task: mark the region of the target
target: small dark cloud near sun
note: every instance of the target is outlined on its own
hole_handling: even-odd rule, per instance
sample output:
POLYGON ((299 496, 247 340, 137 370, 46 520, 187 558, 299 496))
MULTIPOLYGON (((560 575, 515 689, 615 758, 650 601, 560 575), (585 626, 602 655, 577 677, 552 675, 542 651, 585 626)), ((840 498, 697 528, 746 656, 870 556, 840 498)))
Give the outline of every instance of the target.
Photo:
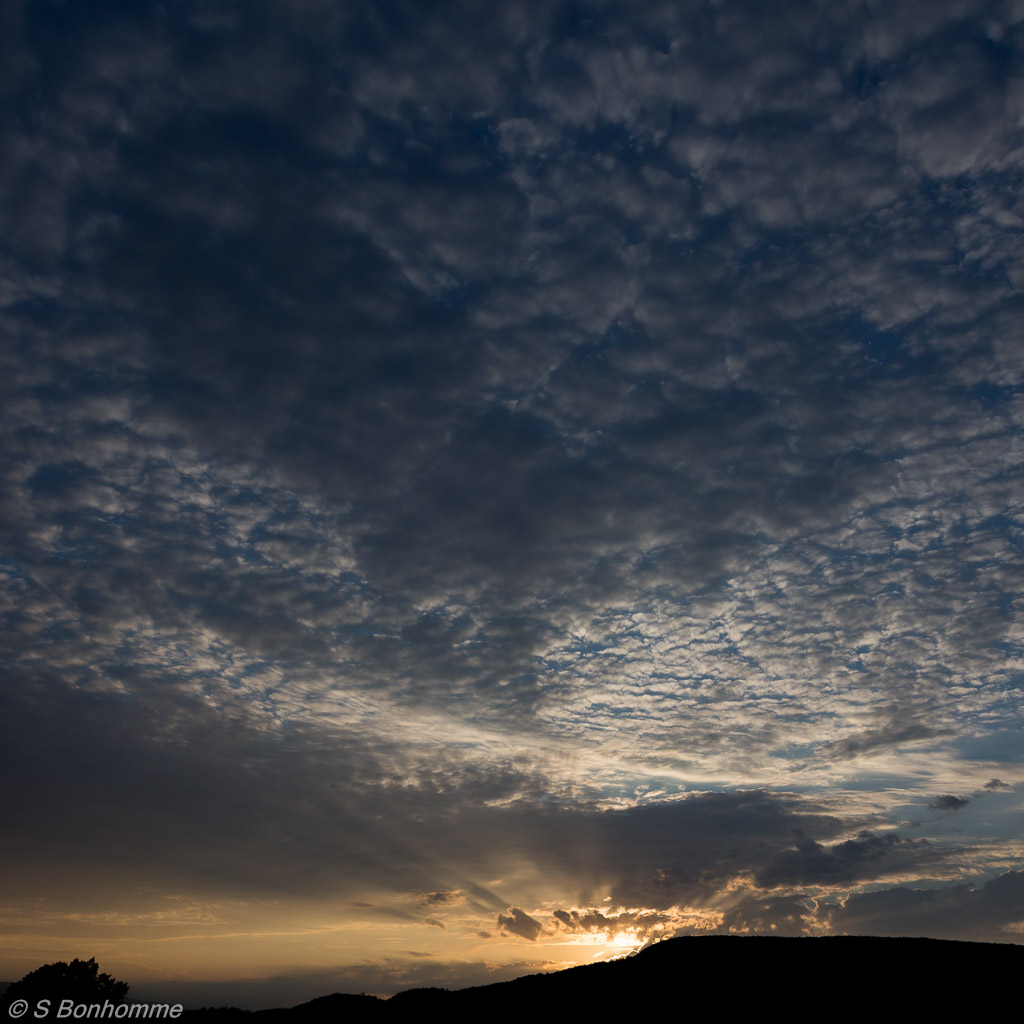
POLYGON ((449 890, 424 893, 421 898, 422 902, 428 905, 439 906, 450 906, 464 901, 464 894, 458 890, 449 890))
POLYGON ((507 914, 498 914, 496 923, 498 928, 506 934, 516 935, 534 942, 544 931, 543 925, 520 908, 509 906, 507 914))

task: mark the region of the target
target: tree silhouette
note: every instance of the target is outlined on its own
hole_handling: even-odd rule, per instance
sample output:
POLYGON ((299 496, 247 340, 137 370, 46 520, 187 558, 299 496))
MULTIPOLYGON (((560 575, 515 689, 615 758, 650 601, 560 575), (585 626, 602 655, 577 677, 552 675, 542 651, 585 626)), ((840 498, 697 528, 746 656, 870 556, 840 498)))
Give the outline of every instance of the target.
POLYGON ((108 973, 99 974, 95 957, 85 961, 76 958, 70 964, 60 961, 42 966, 10 985, 4 994, 2 1003, 9 1006, 14 999, 24 999, 33 1007, 39 999, 61 1000, 71 999, 78 1003, 95 1003, 107 1000, 112 1004, 119 1004, 124 1001, 129 987, 127 983, 115 980, 108 973))

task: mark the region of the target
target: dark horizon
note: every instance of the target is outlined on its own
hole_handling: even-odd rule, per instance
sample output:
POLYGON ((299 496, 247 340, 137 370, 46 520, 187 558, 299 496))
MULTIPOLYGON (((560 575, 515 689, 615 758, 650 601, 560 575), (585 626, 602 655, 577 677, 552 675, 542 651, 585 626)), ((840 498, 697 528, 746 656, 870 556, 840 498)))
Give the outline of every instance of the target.
MULTIPOLYGON (((699 971, 705 990, 711 990, 739 974, 745 979, 746 994, 733 995, 733 1003, 762 1001, 761 984, 774 983, 786 973, 800 972, 802 998, 806 1003, 835 990, 837 976, 869 979, 872 986, 916 1011, 951 1009, 950 999, 974 1006, 975 994, 966 992, 951 995, 940 986, 922 984, 923 978, 943 971, 959 977, 982 973, 991 979, 987 997, 1009 993, 1024 965, 1024 946, 1018 943, 987 943, 917 937, 841 936, 779 936, 755 934, 692 936, 664 940, 613 960, 458 988, 417 987, 385 995, 348 992, 325 993, 291 1006, 241 1008, 232 1004, 186 1005, 178 1019, 193 1024, 218 1020, 243 1020, 255 1013, 259 1019, 336 1020, 341 1013, 348 1020, 376 1019, 376 1014, 393 1012, 388 1004, 398 995, 394 1011, 410 1017, 434 1008, 463 1012, 534 1005, 608 1008, 610 1002, 632 1003, 640 990, 647 995, 678 992, 680 971, 699 971), (625 968, 624 962, 640 956, 644 959, 625 968)), ((129 990, 127 1003, 169 1003, 171 998, 133 996, 129 990)), ((9 983, 0 983, 1 998, 9 983)))

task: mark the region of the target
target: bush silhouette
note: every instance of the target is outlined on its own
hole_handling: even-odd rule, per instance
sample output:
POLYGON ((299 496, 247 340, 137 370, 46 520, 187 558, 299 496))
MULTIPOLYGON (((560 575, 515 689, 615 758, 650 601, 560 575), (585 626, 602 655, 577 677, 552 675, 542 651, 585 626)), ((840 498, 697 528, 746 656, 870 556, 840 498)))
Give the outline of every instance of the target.
POLYGON ((105 1001, 118 1005, 124 1001, 129 987, 127 983, 115 980, 109 974, 99 974, 95 958, 83 961, 76 958, 70 964, 60 961, 42 966, 10 985, 4 994, 2 1004, 9 1005, 14 999, 25 999, 32 1007, 41 999, 59 1000, 71 999, 78 1003, 97 1003, 105 1001))

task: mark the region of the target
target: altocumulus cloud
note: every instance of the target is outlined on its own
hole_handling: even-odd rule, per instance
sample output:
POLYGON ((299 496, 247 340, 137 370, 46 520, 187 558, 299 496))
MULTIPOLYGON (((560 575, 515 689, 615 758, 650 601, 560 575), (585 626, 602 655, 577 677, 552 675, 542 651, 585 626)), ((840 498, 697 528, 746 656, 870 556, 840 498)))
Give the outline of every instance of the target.
POLYGON ((1012 938, 1019 857, 1021 459, 1022 144, 1024 11, 1009 2, 796 5, 740 3, 442 4, 222 2, 198 5, 7 4, 2 25, 5 168, 0 172, 1 602, 4 629, 5 813, 16 839, 4 854, 4 902, 47 891, 56 906, 102 905, 131 881, 154 895, 377 894, 369 903, 452 935, 491 929, 535 941, 616 920, 648 935, 658 914, 701 908, 703 928, 892 930, 1012 938), (67 829, 97 884, 84 896, 64 867, 67 829), (113 841, 103 825, 128 808, 133 824, 113 841))

